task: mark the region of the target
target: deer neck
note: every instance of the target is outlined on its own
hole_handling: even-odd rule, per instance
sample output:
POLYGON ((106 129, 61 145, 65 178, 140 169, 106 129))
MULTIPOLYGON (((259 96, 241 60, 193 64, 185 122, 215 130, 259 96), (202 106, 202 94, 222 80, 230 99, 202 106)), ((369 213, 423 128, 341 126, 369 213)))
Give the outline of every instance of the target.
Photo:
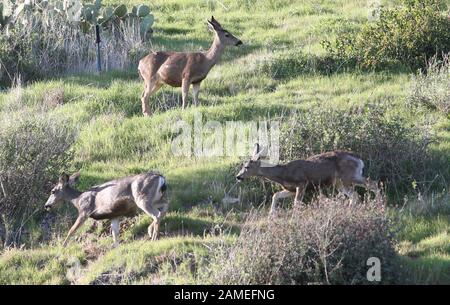
POLYGON ((82 192, 79 191, 68 186, 64 194, 64 198, 65 200, 71 202, 79 211, 79 207, 78 200, 82 192))
POLYGON ((207 61, 209 64, 209 68, 211 68, 217 63, 221 56, 223 52, 224 48, 224 46, 220 41, 217 35, 218 34, 216 34, 213 42, 210 48, 205 54, 207 61))
POLYGON ((258 169, 255 175, 266 178, 272 181, 282 184, 283 180, 284 182, 283 175, 283 171, 284 173, 283 167, 279 165, 263 164, 258 169))

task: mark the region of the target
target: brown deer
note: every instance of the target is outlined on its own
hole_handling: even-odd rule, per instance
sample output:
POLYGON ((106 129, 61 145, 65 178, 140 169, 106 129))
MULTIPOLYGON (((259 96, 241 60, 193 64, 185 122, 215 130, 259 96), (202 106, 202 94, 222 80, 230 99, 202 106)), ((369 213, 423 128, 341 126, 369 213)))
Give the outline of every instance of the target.
POLYGON ((144 116, 150 116, 148 100, 150 96, 160 88, 163 84, 167 84, 173 87, 182 87, 182 108, 184 109, 191 84, 193 89, 194 104, 197 106, 200 84, 206 77, 211 69, 219 60, 226 46, 232 45, 237 46, 243 42, 224 29, 212 16, 211 20, 207 20, 208 27, 215 35, 214 40, 209 50, 205 52, 153 52, 141 59, 138 68, 139 73, 144 82, 145 87, 141 97, 142 105, 142 109, 144 116))
POLYGON ((304 192, 308 184, 317 185, 330 185, 337 186, 340 191, 350 197, 354 195, 354 186, 360 186, 377 193, 377 184, 362 176, 364 165, 363 161, 357 156, 351 152, 339 151, 332 151, 312 156, 304 160, 295 160, 283 165, 278 165, 262 164, 260 158, 263 153, 258 144, 256 144, 251 159, 245 163, 235 178, 239 181, 251 176, 259 176, 280 184, 284 189, 276 193, 272 196, 271 214, 275 213, 277 201, 280 199, 290 197, 295 195, 294 204, 300 204, 303 198, 304 192))
POLYGON ((62 245, 66 246, 69 237, 90 217, 96 220, 111 219, 111 224, 112 234, 115 247, 118 243, 119 231, 119 223, 120 217, 127 216, 134 216, 139 208, 151 217, 153 221, 148 228, 148 233, 152 241, 156 239, 159 231, 159 227, 161 219, 168 210, 168 203, 165 197, 166 185, 166 181, 163 176, 151 172, 127 177, 111 181, 95 186, 84 192, 77 191, 74 187, 80 175, 79 172, 69 177, 65 172, 60 176, 58 184, 52 189, 51 194, 44 206, 48 210, 53 206, 63 201, 68 201, 72 203, 78 211, 78 216, 62 245))

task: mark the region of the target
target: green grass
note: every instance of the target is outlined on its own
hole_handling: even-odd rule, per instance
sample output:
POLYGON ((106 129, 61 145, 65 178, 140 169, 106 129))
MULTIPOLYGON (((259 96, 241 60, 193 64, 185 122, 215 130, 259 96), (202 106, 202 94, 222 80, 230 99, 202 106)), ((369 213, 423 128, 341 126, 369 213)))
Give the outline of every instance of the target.
POLYGON ((143 241, 137 241, 123 245, 109 251, 87 267, 88 269, 78 282, 83 284, 98 283, 104 281, 108 283, 129 283, 147 281, 153 281, 155 284, 160 279, 156 271, 163 272, 166 264, 170 264, 170 260, 180 260, 191 256, 198 260, 205 256, 207 252, 206 245, 213 246, 214 242, 214 238, 177 237, 173 238, 166 238, 154 243, 150 243, 143 241))
MULTIPOLYGON (((73 242, 68 249, 60 248, 61 235, 52 244, 24 250, 3 250, 0 257, 0 283, 64 284, 113 282, 122 283, 181 283, 194 281, 190 269, 206 253, 203 246, 215 242, 213 237, 203 238, 204 233, 219 225, 230 228, 232 235, 238 233, 242 214, 234 213, 230 219, 214 209, 234 182, 232 168, 240 161, 236 158, 216 158, 174 157, 171 151, 172 124, 180 118, 192 123, 194 112, 201 111, 205 120, 216 120, 222 123, 231 120, 257 120, 286 116, 292 111, 321 107, 348 109, 377 102, 388 102, 393 112, 409 113, 404 101, 409 89, 410 73, 405 71, 365 72, 345 69, 330 75, 315 69, 314 61, 304 63, 304 58, 321 59, 325 54, 320 41, 333 38, 339 32, 357 29, 367 18, 366 2, 357 0, 285 1, 260 0, 188 1, 156 0, 150 4, 156 19, 152 43, 155 50, 189 51, 209 48, 213 36, 207 29, 204 20, 213 15, 230 31, 245 42, 241 48, 230 47, 202 84, 200 94, 201 106, 181 111, 181 89, 165 86, 151 97, 152 117, 144 118, 141 114, 140 96, 143 86, 136 70, 107 72, 100 75, 85 75, 65 76, 28 84, 23 88, 23 105, 40 108, 49 92, 64 89, 64 104, 46 108, 50 116, 65 117, 80 133, 74 148, 74 160, 65 170, 82 170, 79 188, 83 190, 107 180, 152 169, 161 171, 168 179, 171 209, 162 226, 163 239, 155 243, 143 240, 150 220, 142 215, 134 218, 122 234, 124 244, 111 250, 108 228, 103 229, 101 237, 85 228, 78 235, 88 234, 81 244, 73 242), (170 259, 177 262, 179 273, 174 272, 170 259)), ((449 213, 424 217, 413 215, 404 220, 399 243, 399 252, 412 280, 421 283, 449 283, 450 258, 449 239, 449 213)), ((450 125, 449 120, 436 112, 434 128, 441 140, 432 147, 442 157, 450 160, 450 125)), ((8 102, 13 93, 0 93, 0 114, 3 107, 15 107, 8 102)), ((252 193, 252 184, 242 186, 243 193, 252 193)), ((73 210, 62 206, 58 211, 69 211, 73 219, 73 210)), ((103 4, 117 4, 117 0, 105 0, 103 4)), ((140 4, 141 0, 127 0, 129 4, 140 4)), ((411 117, 411 123, 424 118, 411 117)), ((260 204, 256 199, 251 203, 260 204)))
POLYGON ((398 251, 401 257, 400 262, 405 268, 405 281, 418 284, 450 284, 450 204, 448 195, 435 198, 425 198, 425 200, 410 201, 406 209, 398 214, 396 220, 399 229, 398 236, 398 251))
POLYGON ((67 273, 69 269, 79 263, 85 262, 86 258, 80 246, 76 245, 72 245, 67 248, 63 249, 59 246, 55 246, 24 251, 16 249, 7 250, 3 252, 0 261, 0 284, 67 284, 71 282, 67 277, 67 273))

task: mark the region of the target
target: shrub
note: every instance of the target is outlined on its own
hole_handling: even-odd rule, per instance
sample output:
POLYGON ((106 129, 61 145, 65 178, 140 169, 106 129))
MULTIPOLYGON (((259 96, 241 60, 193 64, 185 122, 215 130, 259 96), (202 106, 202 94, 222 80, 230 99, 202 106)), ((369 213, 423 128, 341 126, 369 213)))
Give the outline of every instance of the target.
POLYGON ((292 51, 277 53, 271 56, 261 63, 259 65, 259 71, 275 79, 286 79, 293 78, 299 75, 306 74, 328 74, 339 69, 338 64, 330 56, 322 57, 311 54, 307 54, 300 52, 296 49, 292 51))
POLYGON ((314 154, 332 150, 350 150, 361 156, 365 164, 365 171, 372 179, 387 181, 388 191, 396 192, 398 200, 400 199, 405 190, 410 189, 413 182, 419 187, 431 186, 424 181, 434 181, 437 172, 447 176, 446 167, 441 166, 438 158, 431 154, 428 147, 434 138, 427 126, 414 125, 403 115, 395 113, 388 113, 388 104, 372 104, 363 109, 345 110, 321 108, 316 108, 291 115, 282 128, 280 143, 282 155, 281 160, 290 160, 309 157, 314 154))
POLYGON ((443 61, 438 61, 435 56, 429 61, 426 73, 419 72, 418 74, 413 76, 411 90, 408 97, 408 102, 412 105, 418 105, 422 104, 426 106, 440 111, 447 115, 450 114, 450 53, 443 56, 443 61))
POLYGON ((338 36, 334 44, 329 41, 324 41, 324 46, 332 56, 341 60, 355 63, 364 68, 380 68, 391 65, 403 64, 413 69, 425 67, 427 60, 436 54, 448 53, 450 49, 450 20, 445 14, 445 3, 441 0, 402 0, 401 5, 391 8, 381 8, 378 21, 365 24, 359 32, 351 33, 343 33, 338 36))
POLYGON ((245 223, 238 239, 232 246, 219 247, 213 250, 210 263, 199 275, 201 282, 206 281, 218 284, 369 284, 366 275, 368 270, 367 261, 369 257, 377 257, 381 262, 381 283, 393 283, 400 271, 395 265, 396 257, 393 237, 384 207, 382 198, 354 205, 341 198, 333 198, 319 197, 310 205, 284 212, 268 222, 257 212, 251 213, 245 223))
POLYGON ((22 108, 18 111, 4 111, 0 117, 0 213, 1 233, 0 240, 7 245, 22 242, 21 236, 25 228, 26 221, 42 207, 49 190, 49 182, 53 182, 61 169, 67 165, 70 155, 69 148, 75 139, 75 132, 62 120, 49 116, 43 111, 22 108))

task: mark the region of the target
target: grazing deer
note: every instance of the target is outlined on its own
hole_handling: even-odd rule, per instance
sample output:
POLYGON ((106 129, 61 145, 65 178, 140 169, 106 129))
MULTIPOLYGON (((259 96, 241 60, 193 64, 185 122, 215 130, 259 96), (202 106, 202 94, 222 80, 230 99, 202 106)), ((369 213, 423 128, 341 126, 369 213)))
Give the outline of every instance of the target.
POLYGON ((207 20, 208 27, 215 35, 214 40, 209 50, 205 52, 153 52, 141 59, 139 63, 138 70, 141 77, 144 81, 145 88, 141 97, 142 105, 142 109, 144 116, 150 116, 148 100, 150 96, 160 88, 163 84, 167 84, 173 87, 182 87, 182 109, 185 107, 190 85, 192 84, 193 90, 194 104, 197 106, 200 84, 206 77, 211 69, 219 60, 226 46, 231 45, 238 46, 243 42, 224 29, 212 16, 211 20, 207 20))
POLYGON ((304 192, 308 184, 319 185, 321 184, 337 186, 339 190, 350 197, 355 194, 353 188, 357 185, 373 191, 377 193, 377 184, 362 176, 364 164, 362 160, 354 154, 350 152, 340 151, 333 151, 315 155, 304 160, 295 160, 283 165, 279 165, 261 164, 260 158, 263 151, 256 143, 253 154, 250 160, 244 163, 243 167, 235 178, 239 181, 251 176, 259 176, 280 184, 284 189, 276 193, 272 196, 271 215, 275 212, 276 206, 278 199, 290 197, 295 195, 294 204, 298 204, 302 202, 304 192))
POLYGON ((58 184, 52 189, 51 194, 44 206, 48 210, 53 206, 63 201, 69 201, 78 209, 78 216, 62 245, 66 246, 69 237, 90 217, 96 220, 111 219, 111 224, 112 234, 115 247, 118 243, 119 229, 119 219, 123 216, 134 216, 139 208, 154 219, 148 228, 148 233, 152 241, 156 239, 159 231, 159 227, 161 219, 168 210, 168 203, 165 198, 166 182, 163 176, 151 172, 132 176, 111 181, 95 186, 84 192, 77 191, 74 187, 79 177, 79 172, 69 177, 65 172, 60 176, 58 184))

